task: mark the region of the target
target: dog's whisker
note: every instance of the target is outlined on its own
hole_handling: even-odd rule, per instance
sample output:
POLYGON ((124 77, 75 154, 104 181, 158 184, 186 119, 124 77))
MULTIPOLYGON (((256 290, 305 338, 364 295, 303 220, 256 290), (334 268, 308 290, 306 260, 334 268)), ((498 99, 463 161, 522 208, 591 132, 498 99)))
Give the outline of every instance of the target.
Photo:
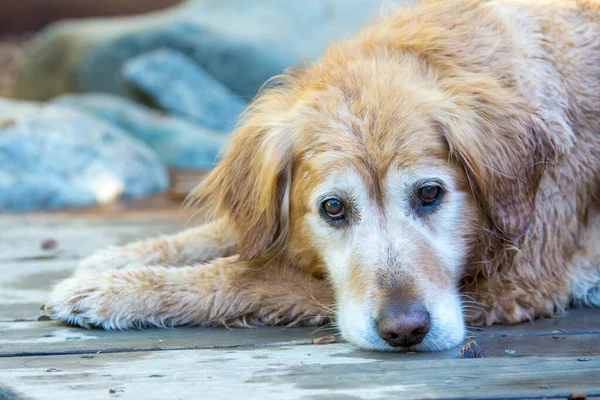
MULTIPOLYGON (((462 291, 461 290, 460 295, 484 295, 480 292, 468 292, 462 291)), ((460 288, 463 289, 461 288, 467 285, 465 285, 464 285, 460 288)))
POLYGON ((468 305, 475 305, 484 307, 489 308, 490 308, 489 306, 483 303, 478 302, 476 301, 465 300, 461 301, 461 304, 468 305))
POLYGON ((478 301, 471 295, 467 294, 461 294, 460 296, 464 298, 467 298, 474 301, 478 301))
POLYGON ((337 311, 337 307, 332 307, 325 305, 315 298, 311 290, 309 290, 309 293, 311 297, 312 302, 318 306, 325 311, 333 315, 335 315, 337 311))
POLYGON ((472 304, 481 306, 489 308, 489 307, 487 304, 479 302, 479 301, 474 300, 462 299, 461 302, 461 304, 472 304))
POLYGON ((467 307, 461 307, 461 310, 464 311, 479 311, 483 313, 487 313, 488 311, 482 308, 481 308, 474 306, 469 306, 467 307))
POLYGON ((461 304, 466 305, 473 305, 485 308, 491 308, 487 305, 479 302, 471 301, 462 301, 461 304))
POLYGON ((339 331, 339 327, 336 325, 332 326, 322 325, 324 326, 320 326, 313 330, 313 334, 316 333, 328 331, 339 331))

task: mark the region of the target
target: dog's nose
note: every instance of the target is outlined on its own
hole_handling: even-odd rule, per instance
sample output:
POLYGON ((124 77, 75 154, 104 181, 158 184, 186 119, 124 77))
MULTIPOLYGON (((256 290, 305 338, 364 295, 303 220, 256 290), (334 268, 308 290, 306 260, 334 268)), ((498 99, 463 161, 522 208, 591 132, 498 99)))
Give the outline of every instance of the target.
POLYGON ((394 304, 388 307, 377 319, 377 327, 379 335, 390 345, 394 347, 407 347, 416 345, 422 342, 429 330, 430 326, 430 316, 424 305, 419 303, 412 303, 411 305, 405 306, 394 304))

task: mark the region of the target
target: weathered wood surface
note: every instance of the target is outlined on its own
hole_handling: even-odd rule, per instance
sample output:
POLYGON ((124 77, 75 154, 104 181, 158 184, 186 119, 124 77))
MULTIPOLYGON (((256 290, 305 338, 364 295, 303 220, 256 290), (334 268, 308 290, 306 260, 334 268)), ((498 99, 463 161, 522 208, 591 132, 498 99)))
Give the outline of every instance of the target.
POLYGON ((408 354, 362 352, 349 344, 311 345, 312 338, 333 332, 329 331, 315 332, 313 328, 206 329, 202 328, 109 332, 68 327, 53 321, 36 321, 41 314, 40 308, 52 283, 69 274, 81 259, 101 247, 124 244, 137 239, 178 231, 185 225, 176 203, 162 199, 150 212, 135 202, 64 213, 46 213, 0 216, 0 399, 104 399, 116 397, 136 399, 234 399, 241 398, 282 399, 338 399, 355 398, 376 399, 467 398, 476 399, 567 398, 570 392, 585 391, 589 398, 600 395, 600 310, 572 310, 560 317, 513 326, 496 326, 483 330, 470 328, 469 339, 475 340, 485 349, 486 359, 460 359, 460 348, 440 353, 408 354), (46 239, 56 239, 57 249, 43 250, 39 245, 46 239))
POLYGON ((562 315, 557 316, 551 319, 536 320, 531 322, 527 322, 517 325, 495 325, 491 327, 483 329, 479 328, 469 328, 470 331, 477 335, 491 335, 500 336, 504 335, 515 336, 525 336, 532 335, 536 336, 545 335, 553 335, 561 332, 569 334, 585 333, 592 334, 590 333, 600 334, 600 309, 581 308, 569 310, 562 315))
POLYGON ((203 328, 157 329, 150 329, 139 331, 105 331, 98 329, 89 330, 66 326, 54 321, 30 322, 0 323, 0 358, 29 355, 34 356, 64 354, 86 354, 143 351, 158 351, 207 348, 265 346, 272 346, 310 344, 314 336, 314 328, 298 328, 266 327, 251 329, 203 328))
POLYGON ((175 209, 152 214, 136 212, 125 215, 118 212, 102 217, 97 215, 49 214, 8 215, 0 216, 0 321, 11 321, 17 319, 36 319, 40 314, 40 307, 44 302, 50 287, 56 282, 68 276, 83 258, 104 247, 122 245, 138 239, 176 232, 184 227, 183 217, 175 209), (56 249, 42 250, 41 243, 49 239, 56 241, 56 249))
POLYGON ((324 346, 294 346, 273 348, 221 349, 168 352, 150 352, 123 354, 101 354, 88 358, 73 355, 0 359, 1 380, 6 387, 29 398, 66 399, 90 399, 109 398, 111 394, 126 399, 184 399, 195 398, 218 399, 305 399, 462 398, 493 399, 506 398, 567 398, 570 392, 583 391, 591 395, 600 396, 600 357, 586 362, 562 358, 480 359, 439 360, 435 357, 411 361, 411 355, 381 354, 361 352, 344 343, 324 346))
MULTIPOLYGON (((279 327, 252 329, 200 328, 184 328, 167 330, 151 329, 140 331, 111 332, 97 329, 89 330, 65 326, 55 321, 39 322, 30 322, 0 323, 0 357, 8 357, 28 355, 79 354, 102 352, 121 352, 125 351, 164 350, 251 346, 257 345, 310 344, 312 339, 331 333, 317 328, 291 328, 287 329, 279 327)), ((595 355, 600 355, 600 318, 592 318, 597 310, 573 310, 563 317, 555 320, 538 321, 540 326, 536 324, 524 324, 512 327, 494 326, 482 331, 469 334, 468 339, 475 340, 483 346, 488 356, 502 357, 595 355), (508 354, 504 350, 514 350, 515 354, 508 354)), ((460 358, 460 351, 456 349, 446 352, 436 354, 438 358, 460 358)))

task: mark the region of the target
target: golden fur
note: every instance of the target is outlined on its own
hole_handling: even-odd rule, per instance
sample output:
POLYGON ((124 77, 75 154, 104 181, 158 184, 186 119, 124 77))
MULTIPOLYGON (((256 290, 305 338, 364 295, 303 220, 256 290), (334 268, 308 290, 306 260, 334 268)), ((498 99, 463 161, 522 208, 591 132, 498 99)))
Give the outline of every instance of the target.
POLYGON ((139 326, 281 324, 319 324, 336 315, 343 337, 365 348, 391 350, 371 332, 370 319, 395 298, 418 300, 432 309, 432 334, 417 350, 437 350, 455 345, 463 338, 463 325, 453 315, 472 324, 515 323, 559 313, 571 304, 600 306, 600 5, 594 1, 423 1, 415 6, 404 7, 363 30, 356 37, 330 47, 320 61, 272 81, 245 114, 224 158, 191 196, 190 204, 213 221, 175 236, 149 240, 101 252, 84 261, 73 277, 57 285, 47 303, 47 312, 76 325, 123 329, 139 326), (448 189, 444 207, 422 220, 406 213, 404 189, 422 174, 441 177, 448 189), (329 228, 319 217, 315 198, 330 189, 351 191, 357 205, 357 222, 345 231, 329 228))

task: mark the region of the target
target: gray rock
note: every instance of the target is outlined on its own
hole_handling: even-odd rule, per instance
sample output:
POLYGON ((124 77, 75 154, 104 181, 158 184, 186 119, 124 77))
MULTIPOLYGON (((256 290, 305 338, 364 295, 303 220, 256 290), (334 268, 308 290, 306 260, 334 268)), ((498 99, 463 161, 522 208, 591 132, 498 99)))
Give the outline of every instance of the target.
POLYGON ((19 102, 0 98, 0 209, 14 211, 71 206, 81 206, 110 201, 119 197, 135 197, 166 189, 168 185, 168 174, 165 166, 145 144, 128 136, 125 132, 88 114, 76 111, 60 105, 44 105, 26 102, 19 102))
POLYGON ((144 142, 155 151, 164 162, 175 167, 190 169, 207 169, 212 168, 220 151, 227 139, 226 133, 207 129, 180 118, 170 116, 121 97, 107 94, 77 94, 73 95, 61 95, 51 102, 90 113, 99 118, 121 128, 132 136, 144 142))
POLYGON ((126 62, 123 69, 123 77, 138 91, 144 94, 144 98, 151 99, 153 104, 172 114, 186 117, 199 124, 216 130, 231 131, 235 126, 238 117, 248 104, 201 68, 193 60, 179 52, 168 49, 159 49, 142 55, 126 62))

